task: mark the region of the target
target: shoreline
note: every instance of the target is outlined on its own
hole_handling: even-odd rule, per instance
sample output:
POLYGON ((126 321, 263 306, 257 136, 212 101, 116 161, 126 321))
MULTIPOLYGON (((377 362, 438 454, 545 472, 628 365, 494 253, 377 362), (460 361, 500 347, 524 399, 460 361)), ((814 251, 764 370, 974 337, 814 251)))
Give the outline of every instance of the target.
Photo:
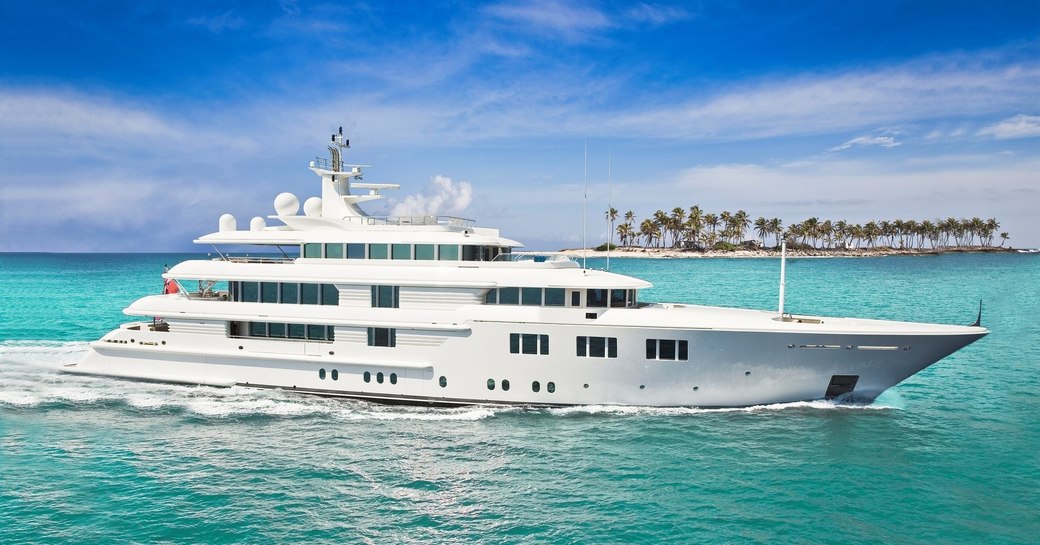
MULTIPOLYGON (((787 257, 792 258, 872 257, 903 256, 911 255, 916 256, 938 255, 956 253, 1016 253, 1018 249, 1007 247, 979 247, 955 247, 936 249, 901 249, 888 247, 843 249, 787 249, 787 257)), ((652 248, 632 247, 617 247, 608 254, 613 257, 660 259, 691 258, 780 258, 779 248, 720 250, 692 250, 669 248, 652 248)), ((558 253, 574 258, 606 257, 609 252, 578 248, 558 250, 558 253)))

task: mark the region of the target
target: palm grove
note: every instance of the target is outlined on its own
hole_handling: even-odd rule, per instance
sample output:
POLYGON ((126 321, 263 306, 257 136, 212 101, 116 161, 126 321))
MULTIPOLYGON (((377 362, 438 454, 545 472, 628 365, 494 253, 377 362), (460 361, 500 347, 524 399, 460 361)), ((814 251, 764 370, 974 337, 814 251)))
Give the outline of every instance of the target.
MULTIPOLYGON (((742 209, 736 212, 706 213, 697 205, 687 208, 675 207, 670 214, 661 210, 637 223, 637 216, 631 211, 625 212, 622 223, 615 225, 619 217, 619 211, 611 207, 606 213, 612 232, 616 230, 621 246, 663 247, 693 249, 734 249, 738 246, 766 246, 770 241, 778 248, 782 239, 790 245, 823 249, 866 247, 914 248, 991 247, 1001 225, 994 217, 984 220, 980 218, 962 219, 953 218, 917 221, 898 219, 854 224, 843 221, 820 220, 816 217, 785 226, 781 219, 760 217, 754 220, 742 209), (758 241, 745 239, 752 227, 758 241)), ((1008 232, 999 232, 1000 247, 1009 239, 1008 232)))

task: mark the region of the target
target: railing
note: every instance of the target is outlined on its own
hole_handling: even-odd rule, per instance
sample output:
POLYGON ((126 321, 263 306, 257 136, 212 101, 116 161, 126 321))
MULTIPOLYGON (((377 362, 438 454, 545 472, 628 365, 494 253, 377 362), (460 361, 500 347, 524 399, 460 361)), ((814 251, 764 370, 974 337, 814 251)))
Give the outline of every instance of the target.
POLYGON ((453 228, 469 228, 475 226, 476 221, 472 219, 450 216, 419 215, 421 216, 382 216, 348 217, 343 219, 346 221, 360 223, 366 225, 384 225, 413 226, 436 225, 445 226, 453 228))
POLYGON ((213 258, 214 261, 227 261, 239 263, 264 263, 268 264, 283 263, 292 263, 295 258, 289 257, 261 257, 239 256, 230 256, 226 255, 222 257, 213 258))

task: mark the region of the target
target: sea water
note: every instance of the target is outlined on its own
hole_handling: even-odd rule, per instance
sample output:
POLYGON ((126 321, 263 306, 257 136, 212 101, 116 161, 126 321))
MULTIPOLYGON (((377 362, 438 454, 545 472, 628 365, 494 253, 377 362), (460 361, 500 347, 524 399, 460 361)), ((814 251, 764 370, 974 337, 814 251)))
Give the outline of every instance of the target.
MULTIPOLYGON (((127 319, 120 311, 136 298, 160 291, 162 267, 193 256, 0 254, 0 542, 5 543, 868 543, 1036 543, 1040 532, 1040 378, 1040 257, 1013 254, 789 260, 786 309, 791 312, 967 324, 975 320, 979 299, 984 301, 983 322, 993 333, 897 386, 868 406, 843 406, 821 401, 725 410, 582 407, 563 409, 485 408, 434 409, 392 407, 266 391, 153 384, 59 374, 60 366, 79 360, 90 342, 127 319)), ((769 309, 776 307, 779 262, 774 259, 614 259, 609 269, 652 281, 641 299, 769 309)), ((606 267, 598 258, 587 266, 606 267)))

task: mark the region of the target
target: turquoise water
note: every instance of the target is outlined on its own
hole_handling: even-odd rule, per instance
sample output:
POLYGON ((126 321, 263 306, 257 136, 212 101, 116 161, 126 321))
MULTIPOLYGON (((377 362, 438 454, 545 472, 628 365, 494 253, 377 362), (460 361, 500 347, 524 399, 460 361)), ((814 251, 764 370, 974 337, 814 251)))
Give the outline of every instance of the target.
MULTIPOLYGON (((894 388, 869 407, 846 407, 820 402, 726 410, 585 407, 562 410, 401 408, 297 396, 278 392, 145 384, 58 374, 57 368, 82 356, 86 343, 125 320, 120 310, 136 297, 160 290, 162 266, 188 257, 160 255, 0 255, 0 543, 655 543, 1035 543, 1040 527, 1040 406, 1037 371, 1040 360, 1040 258, 1020 255, 959 255, 854 259, 803 259, 789 261, 787 308, 793 312, 961 323, 973 322, 978 299, 985 300, 984 322, 994 333, 894 388)), ((753 259, 651 260, 611 259, 611 269, 652 280, 642 299, 775 309, 778 261, 753 259)))

